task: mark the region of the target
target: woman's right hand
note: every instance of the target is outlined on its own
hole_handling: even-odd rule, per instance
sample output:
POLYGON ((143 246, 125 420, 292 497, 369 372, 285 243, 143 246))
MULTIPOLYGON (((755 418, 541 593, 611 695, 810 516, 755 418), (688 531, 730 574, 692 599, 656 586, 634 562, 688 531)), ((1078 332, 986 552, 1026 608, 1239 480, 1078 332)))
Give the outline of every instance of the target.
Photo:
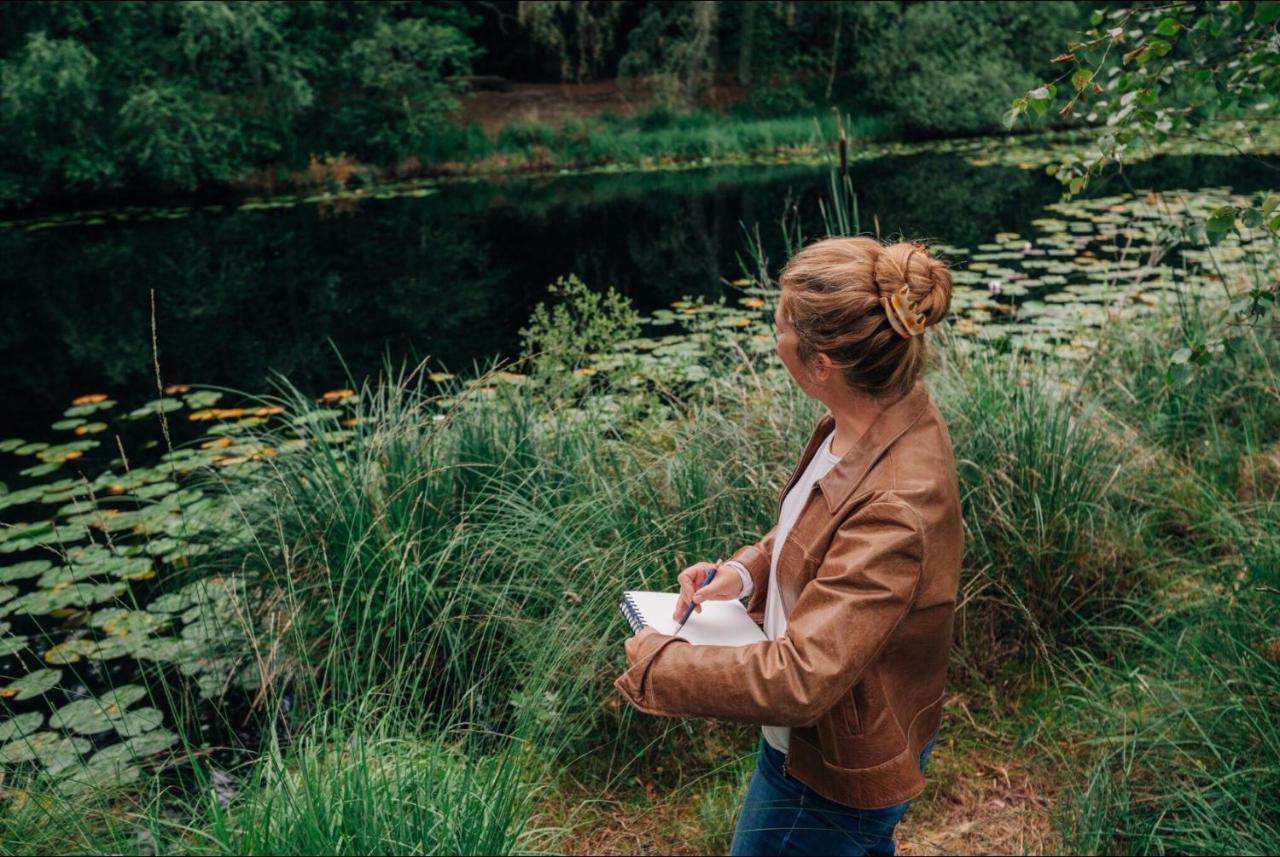
POLYGON ((701 602, 708 600, 733 600, 739 597, 743 588, 742 579, 735 568, 721 563, 710 585, 703 588, 703 583, 709 571, 717 567, 715 563, 699 562, 683 570, 678 576, 680 587, 680 595, 672 618, 679 623, 691 602, 695 605, 695 612, 701 612, 701 602))

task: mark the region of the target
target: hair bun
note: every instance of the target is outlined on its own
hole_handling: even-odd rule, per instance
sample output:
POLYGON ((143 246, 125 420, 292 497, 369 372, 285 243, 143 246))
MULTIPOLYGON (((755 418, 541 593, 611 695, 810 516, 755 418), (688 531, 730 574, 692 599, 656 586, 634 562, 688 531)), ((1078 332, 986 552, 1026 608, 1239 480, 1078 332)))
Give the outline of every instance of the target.
POLYGON ((952 293, 952 277, 948 266, 931 255, 923 244, 915 242, 901 242, 883 246, 874 263, 873 277, 881 296, 887 299, 905 286, 909 300, 923 319, 925 326, 931 326, 945 319, 949 312, 952 293))

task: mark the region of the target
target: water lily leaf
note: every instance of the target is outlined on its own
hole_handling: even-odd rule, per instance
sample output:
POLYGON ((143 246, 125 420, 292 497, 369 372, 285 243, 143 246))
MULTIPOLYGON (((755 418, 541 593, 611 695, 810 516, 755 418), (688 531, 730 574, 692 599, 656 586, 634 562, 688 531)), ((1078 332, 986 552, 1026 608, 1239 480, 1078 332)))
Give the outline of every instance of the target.
POLYGON ((185 639, 169 636, 151 637, 136 637, 108 638, 104 643, 118 641, 122 643, 131 641, 133 645, 132 653, 134 657, 159 663, 182 663, 198 656, 208 648, 207 644, 203 641, 185 639))
POLYGON ((110 689, 100 694, 98 698, 112 710, 122 710, 132 705, 147 696, 147 689, 141 685, 127 684, 119 687, 110 689))
MULTIPOLYGON (((65 461, 54 461, 31 466, 20 471, 21 475, 31 478, 38 478, 57 471, 65 461)), ((80 453, 75 453, 72 455, 77 455, 80 453)))
POLYGON ((183 402, 177 398, 166 397, 159 399, 152 400, 133 410, 127 415, 130 420, 137 420, 163 413, 169 413, 183 408, 183 402))
POLYGON ((223 393, 217 391, 207 390, 199 390, 199 391, 188 393, 182 397, 188 407, 192 409, 198 409, 207 408, 215 404, 223 397, 223 393))
POLYGON ((188 586, 178 591, 160 596, 147 605, 147 611, 154 613, 174 613, 185 610, 196 602, 198 595, 196 591, 188 586))
POLYGON ((118 734, 125 738, 139 737, 160 727, 163 722, 163 715, 161 711, 150 707, 146 707, 125 712, 114 720, 112 724, 118 734))
POLYGON ((97 646, 93 639, 82 638, 65 641, 55 645, 46 650, 42 658, 48 663, 62 665, 76 663, 85 655, 97 646))
POLYGON ((11 698, 18 701, 34 698, 43 694, 58 684, 62 675, 62 671, 57 669, 40 669, 26 675, 12 682, 6 687, 0 690, 0 698, 11 698))
POLYGON ((108 428, 108 424, 104 422, 91 422, 74 428, 73 433, 78 436, 82 436, 88 434, 95 434, 104 431, 108 428))
POLYGON ((22 737, 0 747, 0 764, 12 764, 39 760, 52 774, 75 762, 81 754, 89 751, 92 745, 83 738, 67 737, 55 732, 45 731, 22 737))
POLYGON ((161 752, 178 743, 178 736, 166 729, 158 729, 104 748, 96 753, 88 762, 88 766, 134 764, 143 759, 161 752))
POLYGON ((119 657, 128 656, 136 657, 148 638, 142 635, 128 635, 126 636, 111 636, 95 641, 92 649, 85 652, 85 657, 94 660, 107 660, 119 657))
POLYGON ((5 743, 34 733, 43 724, 44 716, 42 712, 28 712, 14 715, 5 720, 0 722, 0 743, 5 743))
POLYGON ((27 443, 24 439, 7 439, 0 442, 0 452, 5 453, 12 452, 27 443))
POLYGON ((59 566, 51 568, 41 575, 37 585, 43 589, 59 589, 101 573, 103 573, 99 565, 87 563, 78 563, 70 566, 59 566))
MULTIPOLYGON (((0 635, 0 657, 7 657, 22 651, 27 648, 28 642, 28 638, 24 635, 15 635, 4 633, 0 635)), ((8 623, 0 623, 0 626, 8 627, 8 623)))
POLYGON ((30 442, 19 446, 13 450, 14 454, 21 455, 30 455, 45 449, 51 445, 46 442, 30 442))
POLYGON ((94 615, 90 622, 93 627, 101 628, 107 635, 120 636, 131 634, 145 634, 162 628, 169 623, 170 617, 156 615, 145 611, 115 608, 100 611, 94 615))
POLYGON ((51 429, 59 431, 72 430, 86 422, 84 418, 72 418, 60 420, 52 424, 51 429))
POLYGON ((145 546, 146 552, 152 556, 162 556, 171 553, 181 547, 181 543, 173 538, 165 537, 149 541, 145 546))
POLYGON ((144 499, 149 499, 163 496, 178 490, 179 487, 177 483, 170 481, 161 481, 137 488, 133 492, 134 496, 144 499))
POLYGON ((97 698, 75 700, 51 713, 49 723, 51 727, 73 732, 83 735, 94 735, 109 731, 113 728, 113 717, 105 712, 106 706, 97 698))
POLYGON ((31 615, 45 615, 67 607, 86 607, 108 601, 122 594, 127 588, 127 583, 113 583, 95 584, 77 583, 58 590, 37 590, 21 596, 0 609, 0 615, 21 611, 31 615))
POLYGON ((115 406, 116 402, 113 400, 107 399, 102 401, 72 406, 64 411, 64 416, 70 418, 87 416, 101 410, 107 410, 115 406))
POLYGON ((17 587, 9 585, 0 585, 0 604, 5 603, 18 594, 19 591, 17 587))
POLYGON ((135 783, 141 778, 142 771, 139 766, 126 761, 117 763, 109 760, 95 765, 91 759, 89 764, 70 765, 62 772, 62 776, 54 786, 56 793, 62 796, 81 794, 87 792, 99 793, 135 783))

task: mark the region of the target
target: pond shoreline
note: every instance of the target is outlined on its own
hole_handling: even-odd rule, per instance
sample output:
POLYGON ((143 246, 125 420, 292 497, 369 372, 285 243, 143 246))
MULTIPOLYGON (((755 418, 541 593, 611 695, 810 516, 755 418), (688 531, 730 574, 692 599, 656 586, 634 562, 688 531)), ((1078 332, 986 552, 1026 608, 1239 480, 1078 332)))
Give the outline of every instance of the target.
MULTIPOLYGON (((318 181, 273 184, 267 167, 226 183, 204 185, 192 190, 131 187, 85 191, 44 198, 26 205, 0 208, 0 228, 19 222, 70 214, 98 213, 133 207, 235 207, 246 202, 265 201, 295 195, 330 194, 336 198, 353 197, 376 190, 407 185, 431 186, 456 182, 553 177, 569 174, 656 172, 762 163, 777 164, 822 163, 830 154, 816 145, 803 150, 781 146, 775 148, 708 156, 668 154, 661 158, 643 157, 638 160, 587 160, 563 162, 511 158, 501 154, 470 162, 442 161, 429 163, 410 171, 398 171, 394 164, 373 165, 346 159, 313 160, 321 175, 318 181)), ((1029 142, 1033 141, 1060 142, 1096 130, 1094 126, 1064 129, 1025 128, 1003 133, 992 131, 925 138, 916 137, 850 136, 850 155, 862 158, 893 154, 896 150, 927 151, 934 146, 983 140, 1029 142), (879 154, 866 155, 865 147, 880 148, 879 154)), ((293 176, 304 174, 305 170, 291 171, 293 176)))

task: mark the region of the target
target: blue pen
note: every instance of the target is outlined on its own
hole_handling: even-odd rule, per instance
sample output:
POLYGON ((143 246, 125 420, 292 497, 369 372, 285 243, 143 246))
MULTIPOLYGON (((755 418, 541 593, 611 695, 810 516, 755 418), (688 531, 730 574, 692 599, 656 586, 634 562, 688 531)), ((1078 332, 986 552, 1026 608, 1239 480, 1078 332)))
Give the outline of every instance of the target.
MULTIPOLYGON (((678 633, 691 616, 696 606, 691 599, 691 602, 680 622, 672 633, 673 636, 678 633)), ((709 571, 700 589, 704 588, 712 582, 717 572, 717 568, 713 567, 709 571)), ((723 561, 717 558, 716 567, 723 561)))

